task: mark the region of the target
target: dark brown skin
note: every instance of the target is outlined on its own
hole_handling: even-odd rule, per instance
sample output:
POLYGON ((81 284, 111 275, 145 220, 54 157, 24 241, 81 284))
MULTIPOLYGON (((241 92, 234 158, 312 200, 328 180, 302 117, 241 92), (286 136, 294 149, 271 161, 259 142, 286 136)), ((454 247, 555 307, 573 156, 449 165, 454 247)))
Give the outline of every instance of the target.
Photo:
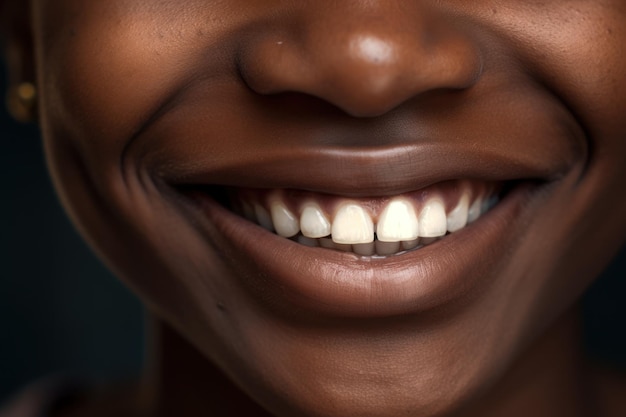
MULTIPOLYGON (((39 93, 39 117, 52 177, 65 207, 83 235, 120 278, 140 296, 156 319, 154 363, 142 383, 138 403, 116 393, 69 412, 73 416, 106 414, 121 407, 127 416, 400 416, 618 416, 626 412, 618 382, 597 382, 582 353, 576 301, 611 259, 626 237, 626 116, 626 0, 487 1, 370 1, 32 0, 29 9, 15 6, 8 21, 21 22, 8 31, 12 83, 35 80, 39 93), (241 254, 242 248, 228 233, 229 216, 215 210, 205 213, 180 193, 180 183, 302 189, 361 197, 391 195, 459 177, 490 181, 533 180, 533 185, 515 209, 498 211, 448 244, 443 239, 414 257, 423 284, 435 273, 447 278, 426 296, 390 305, 393 291, 371 289, 369 304, 354 292, 355 302, 329 305, 298 286, 297 267, 326 275, 324 266, 307 268, 307 253, 324 260, 330 250, 304 251, 293 244, 279 267, 241 254), (447 250, 463 244, 477 246, 476 252, 459 252, 454 261, 443 259, 447 250)), ((396 262, 366 264, 345 255, 345 273, 384 279, 390 269, 405 278, 401 255, 396 262)), ((281 245, 272 234, 259 232, 259 245, 281 245)))

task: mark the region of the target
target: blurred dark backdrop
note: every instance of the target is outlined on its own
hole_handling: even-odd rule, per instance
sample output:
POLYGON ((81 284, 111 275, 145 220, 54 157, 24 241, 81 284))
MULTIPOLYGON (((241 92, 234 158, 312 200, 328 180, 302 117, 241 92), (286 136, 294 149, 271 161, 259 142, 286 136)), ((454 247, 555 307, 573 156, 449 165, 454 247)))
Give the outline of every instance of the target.
MULTIPOLYGON (((137 373, 141 366, 143 346, 142 309, 137 300, 119 284, 86 247, 69 222, 57 201, 46 173, 37 127, 13 123, 3 108, 0 112, 0 176, 2 195, 0 214, 2 221, 0 256, 2 266, 0 285, 0 402, 21 386, 42 376, 60 372, 80 375, 96 379, 107 379, 137 373)), ((593 354, 626 370, 626 246, 606 273, 594 286, 585 299, 588 346, 593 354)), ((0 95, 5 98, 5 85, 1 82, 0 95)), ((5 78, 0 64, 0 81, 5 78)))

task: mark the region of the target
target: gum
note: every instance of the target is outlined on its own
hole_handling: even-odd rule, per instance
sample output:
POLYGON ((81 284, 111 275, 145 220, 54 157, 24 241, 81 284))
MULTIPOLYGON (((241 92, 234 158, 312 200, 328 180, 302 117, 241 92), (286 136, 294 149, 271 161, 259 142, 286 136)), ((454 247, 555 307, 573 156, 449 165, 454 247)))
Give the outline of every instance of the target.
POLYGON ((295 216, 300 216, 304 205, 309 202, 315 202, 331 222, 341 205, 347 202, 353 202, 358 204, 369 212, 373 220, 376 224, 380 215, 390 201, 397 198, 404 198, 412 202, 417 214, 430 198, 437 198, 444 202, 446 213, 451 212, 457 205, 463 193, 468 193, 470 197, 470 206, 478 197, 486 200, 501 189, 500 184, 474 180, 453 180, 435 184, 422 189, 396 195, 364 198, 354 198, 299 190, 285 189, 247 189, 241 188, 229 190, 232 207, 241 214, 245 214, 253 204, 261 205, 269 211, 271 203, 277 199, 283 203, 295 216))

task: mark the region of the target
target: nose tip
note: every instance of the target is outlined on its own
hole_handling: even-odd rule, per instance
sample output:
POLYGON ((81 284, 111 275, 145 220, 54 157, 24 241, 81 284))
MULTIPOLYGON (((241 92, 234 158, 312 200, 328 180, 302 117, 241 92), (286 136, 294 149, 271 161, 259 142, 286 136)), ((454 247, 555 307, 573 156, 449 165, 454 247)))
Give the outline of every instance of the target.
POLYGON ((372 24, 371 20, 354 18, 340 24, 330 19, 321 24, 304 26, 301 33, 291 35, 283 30, 280 35, 260 37, 245 48, 240 58, 240 71, 250 88, 260 94, 299 93, 313 96, 328 102, 354 117, 375 117, 386 113, 412 98, 433 90, 444 89, 458 90, 468 88, 476 82, 480 75, 482 64, 479 50, 468 37, 438 22, 429 21, 423 17, 414 21, 407 21, 406 17, 394 20, 406 23, 395 26, 388 24, 372 24))
POLYGON ((315 92, 353 116, 377 116, 390 110, 407 99, 412 95, 409 77, 410 69, 404 67, 402 49, 392 42, 370 34, 360 34, 355 36, 348 42, 345 51, 337 50, 336 54, 343 54, 332 62, 333 67, 323 71, 317 89, 310 85, 310 90, 315 92))
POLYGON ((420 50, 420 44, 403 39, 389 39, 370 34, 359 34, 349 41, 347 51, 335 60, 335 67, 322 71, 323 77, 309 87, 310 91, 333 103, 351 115, 365 117, 382 115, 414 97, 429 91, 439 89, 463 89, 473 85, 480 71, 481 66, 477 61, 478 55, 460 45, 454 45, 449 41, 445 55, 439 51, 420 50))

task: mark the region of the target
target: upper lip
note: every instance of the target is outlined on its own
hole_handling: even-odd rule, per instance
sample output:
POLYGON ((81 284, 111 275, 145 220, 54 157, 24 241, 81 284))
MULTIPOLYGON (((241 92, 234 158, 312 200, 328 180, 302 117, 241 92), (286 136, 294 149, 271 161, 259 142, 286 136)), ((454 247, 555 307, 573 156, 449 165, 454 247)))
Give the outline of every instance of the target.
POLYGON ((492 182, 524 179, 548 181, 557 179, 564 171, 563 157, 536 150, 534 158, 523 158, 504 149, 478 149, 470 144, 421 143, 387 148, 353 148, 327 147, 314 150, 279 148, 268 150, 256 157, 243 157, 206 167, 178 169, 165 176, 166 183, 175 186, 216 185, 257 188, 288 188, 355 197, 382 196, 398 194, 423 188, 442 181, 467 178, 492 182))
POLYGON ((356 119, 325 113, 320 109, 309 109, 319 120, 306 113, 307 107, 268 100, 262 103, 270 110, 274 105, 283 117, 269 116, 271 112, 232 104, 223 108, 204 101, 213 96, 200 89, 189 92, 193 98, 178 104, 176 110, 159 114, 135 136, 122 153, 122 166, 127 158, 132 166, 138 163, 158 180, 173 186, 198 185, 217 185, 254 188, 288 188, 355 197, 392 195, 423 188, 439 182, 460 179, 472 179, 493 182, 524 179, 551 181, 561 179, 585 155, 586 145, 584 132, 572 114, 557 101, 540 94, 516 95, 514 91, 485 87, 459 102, 460 98, 426 104, 414 111, 407 107, 375 119, 356 119), (251 122, 238 112, 254 118, 251 122))

